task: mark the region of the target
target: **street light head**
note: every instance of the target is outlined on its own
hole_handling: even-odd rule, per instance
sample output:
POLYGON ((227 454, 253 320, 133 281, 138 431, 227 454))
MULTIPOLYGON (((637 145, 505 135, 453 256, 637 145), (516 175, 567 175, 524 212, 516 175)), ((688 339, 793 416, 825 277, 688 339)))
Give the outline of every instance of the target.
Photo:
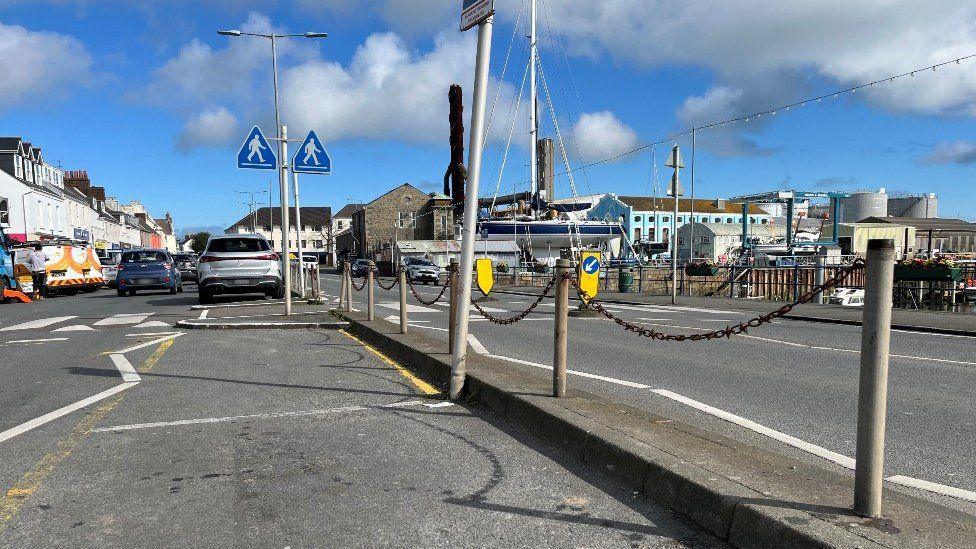
POLYGON ((328 37, 328 33, 320 32, 306 32, 302 35, 307 38, 324 38, 328 37))
POLYGON ((242 35, 242 32, 239 30, 234 29, 230 30, 218 30, 217 33, 218 35, 231 36, 236 36, 238 37, 242 35))

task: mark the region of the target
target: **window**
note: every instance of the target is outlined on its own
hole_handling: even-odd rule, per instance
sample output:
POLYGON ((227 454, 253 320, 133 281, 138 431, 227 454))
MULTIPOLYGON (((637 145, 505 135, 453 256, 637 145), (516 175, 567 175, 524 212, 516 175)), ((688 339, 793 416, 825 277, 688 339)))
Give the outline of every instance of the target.
POLYGON ((416 220, 414 216, 413 212, 398 212, 398 227, 402 229, 407 228, 416 227, 416 220))
POLYGON ((269 243, 270 246, 273 250, 275 247, 275 241, 273 240, 272 239, 269 243))
POLYGON ((699 243, 702 244, 708 244, 710 243, 710 239, 706 236, 700 236, 699 239, 699 243))
POLYGON ((684 217, 682 216, 678 216, 677 218, 677 222, 679 223, 683 223, 684 221, 684 217))
POLYGON ((315 225, 317 226, 314 226, 314 231, 317 232, 321 233, 323 230, 323 226, 319 225, 315 225))
POLYGON ((272 233, 272 229, 270 226, 264 225, 266 226, 262 226, 262 231, 270 233, 271 231, 272 233))
POLYGON ((9 224, 9 203, 6 198, 0 197, 0 224, 9 224))
POLYGON ((729 224, 733 223, 733 218, 729 217, 726 219, 726 223, 729 224))
POLYGON ((642 216, 634 216, 634 221, 637 222, 641 222, 642 220, 642 216))
POLYGON ((655 229, 653 228, 649 228, 648 231, 648 239, 652 241, 654 241, 655 237, 655 229))
POLYGON ((309 241, 305 240, 301 240, 301 246, 303 249, 307 247, 308 246, 307 243, 309 241))
POLYGON ((662 222, 666 223, 671 221, 669 216, 666 216, 662 217, 662 222))
POLYGON ((756 222, 754 217, 750 217, 749 219, 749 223, 751 224, 755 224, 756 222))
POLYGON ((641 228, 635 228, 634 231, 634 241, 636 242, 641 240, 641 235, 642 233, 641 228))
POLYGON ((208 247, 206 252, 222 253, 268 251, 268 244, 262 238, 214 238, 208 247))
POLYGON ((342 230, 344 226, 344 222, 340 220, 341 221, 337 221, 337 230, 342 230))
POLYGON ((316 240, 314 241, 314 245, 316 248, 320 248, 324 247, 324 241, 322 240, 316 240))
POLYGON ((766 218, 762 219, 761 220, 761 224, 766 224, 768 223, 768 219, 764 219, 766 218))
POLYGON ((140 263, 157 263, 166 262, 169 260, 168 256, 165 252, 157 251, 139 251, 135 252, 127 252, 122 254, 121 261, 122 264, 140 263))

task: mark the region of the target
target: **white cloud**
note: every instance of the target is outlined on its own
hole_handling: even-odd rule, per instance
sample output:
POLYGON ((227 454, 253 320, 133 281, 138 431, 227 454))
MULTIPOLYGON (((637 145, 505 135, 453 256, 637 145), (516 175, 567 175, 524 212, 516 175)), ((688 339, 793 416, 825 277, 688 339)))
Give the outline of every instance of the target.
MULTIPOLYGON (((712 122, 724 117, 740 115, 823 91, 822 81, 814 91, 810 83, 818 77, 827 80, 827 87, 841 87, 874 79, 976 52, 976 3, 955 0, 851 2, 847 0, 797 0, 771 3, 766 0, 741 0, 734 2, 671 0, 550 0, 540 23, 545 30, 550 22, 554 32, 562 36, 571 55, 613 58, 639 67, 686 66, 705 68, 715 76, 714 87, 688 100, 677 113, 682 124, 712 122)), ((856 96, 872 105, 898 112, 976 116, 976 62, 970 61, 889 84, 877 85, 856 96)), ((709 145, 722 155, 769 153, 747 134, 761 132, 762 125, 739 127, 711 133, 709 145)), ((497 0, 496 9, 501 16, 512 19, 520 3, 515 0, 497 0)))
POLYGON ((964 165, 970 165, 976 162, 976 143, 964 141, 938 143, 929 154, 919 159, 919 163, 923 165, 947 165, 951 164, 964 165))
POLYGON ((639 145, 636 132, 618 119, 612 112, 605 110, 591 113, 583 113, 573 127, 576 141, 579 145, 581 154, 584 160, 589 160, 609 158, 633 149, 639 145))
POLYGON ((460 2, 440 0, 300 0, 301 5, 310 10, 326 10, 344 17, 358 17, 365 13, 378 15, 393 31, 406 35, 421 34, 433 35, 436 29, 441 29, 453 19, 460 21, 459 10, 460 2))
MULTIPOLYGON (((446 34, 437 36, 432 50, 424 53, 411 52, 399 36, 392 33, 370 35, 356 51, 348 67, 335 62, 309 61, 286 71, 284 81, 284 102, 289 123, 300 128, 314 128, 320 130, 323 137, 331 141, 350 138, 393 139, 417 142, 448 142, 448 88, 453 83, 461 84, 465 94, 465 118, 470 118, 471 82, 473 78, 475 44, 473 35, 446 34)), ((504 83, 499 104, 504 105, 511 103, 512 88, 504 83)), ((496 120, 491 129, 494 136, 502 133, 505 125, 496 120)), ((489 88, 493 95, 498 82, 493 82, 489 88)))
POLYGON ((7 106, 32 101, 36 102, 39 97, 57 93, 69 84, 75 86, 89 84, 92 78, 90 71, 92 60, 84 45, 73 37, 51 32, 35 32, 18 25, 5 25, 0 23, 0 97, 0 105, 7 106))
POLYGON ((238 122, 236 118, 226 107, 221 106, 216 108, 203 111, 186 122, 178 143, 178 149, 186 151, 199 147, 222 146, 231 141, 238 134, 238 122))

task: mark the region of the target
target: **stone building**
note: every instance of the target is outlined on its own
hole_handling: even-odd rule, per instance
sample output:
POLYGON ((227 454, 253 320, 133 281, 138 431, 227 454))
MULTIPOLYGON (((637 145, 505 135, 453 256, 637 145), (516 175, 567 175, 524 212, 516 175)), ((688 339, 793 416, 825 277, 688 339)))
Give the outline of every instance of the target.
POLYGON ((379 261, 390 258, 395 242, 402 240, 414 240, 419 214, 431 199, 429 195, 408 183, 404 183, 366 204, 352 214, 352 238, 357 244, 357 249, 354 253, 355 257, 367 258, 379 261))

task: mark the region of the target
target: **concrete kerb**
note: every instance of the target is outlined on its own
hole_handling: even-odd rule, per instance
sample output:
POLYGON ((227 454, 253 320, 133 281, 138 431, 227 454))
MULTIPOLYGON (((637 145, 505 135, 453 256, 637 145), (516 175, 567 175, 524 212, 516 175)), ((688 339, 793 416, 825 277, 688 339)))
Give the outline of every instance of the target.
POLYGON ((312 328, 329 329, 345 329, 349 327, 349 323, 340 321, 318 322, 265 322, 261 321, 251 322, 222 322, 216 320, 180 320, 175 326, 190 330, 247 330, 270 329, 308 329, 312 328))
MULTIPOLYGON (((738 547, 862 547, 914 546, 910 540, 872 539, 846 528, 860 519, 835 506, 819 506, 776 499, 758 488, 747 486, 726 473, 712 471, 696 460, 670 453, 668 444, 649 445, 626 430, 615 429, 609 420, 614 413, 640 417, 653 415, 574 390, 561 400, 546 396, 549 388, 540 376, 537 383, 505 374, 512 366, 481 355, 469 354, 469 372, 464 394, 469 398, 479 400, 494 412, 543 440, 566 451, 589 465, 613 476, 642 495, 684 515, 716 536, 738 547), (587 416, 587 406, 604 411, 598 422, 587 416)), ((343 312, 340 317, 349 319, 351 332, 442 386, 450 379, 450 356, 443 353, 443 345, 421 334, 386 333, 387 326, 379 321, 368 323, 343 312)), ((933 505, 899 494, 899 502, 909 501, 925 509, 933 505)), ((969 524, 960 527, 967 540, 973 529, 969 524)), ((833 484, 849 485, 849 480, 830 477, 833 484)), ((776 455, 776 460, 793 462, 792 458, 776 455)), ((655 417, 647 417, 647 425, 654 423, 655 417)), ((838 475, 819 469, 823 475, 838 475)), ((686 426, 690 436, 695 428, 686 426)))

